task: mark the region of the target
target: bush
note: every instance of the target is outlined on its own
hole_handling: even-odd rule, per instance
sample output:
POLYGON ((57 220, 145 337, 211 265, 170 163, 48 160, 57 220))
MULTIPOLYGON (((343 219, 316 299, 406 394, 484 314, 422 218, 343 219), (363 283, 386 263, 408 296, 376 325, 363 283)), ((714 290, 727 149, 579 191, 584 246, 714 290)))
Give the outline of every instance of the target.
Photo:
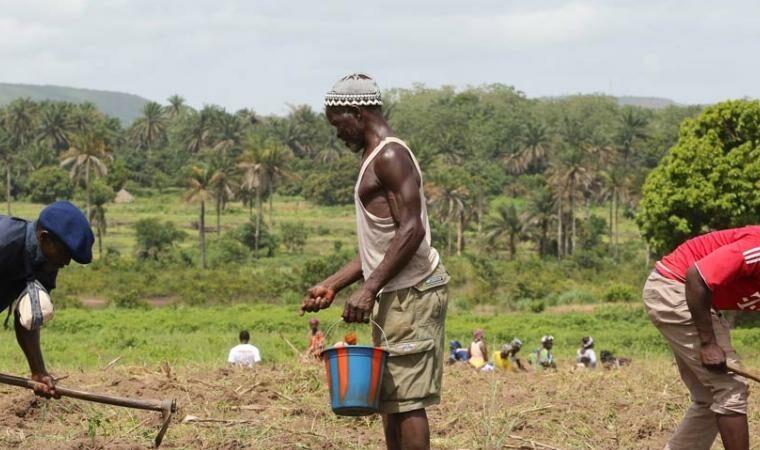
POLYGON ((598 303, 594 297, 590 292, 582 290, 570 290, 560 294, 557 299, 557 304, 585 304, 598 303))
POLYGON ((28 183, 29 189, 29 198, 32 202, 48 204, 58 200, 71 199, 74 190, 74 186, 71 182, 67 172, 57 167, 49 166, 34 171, 29 177, 28 183))
POLYGON ((135 224, 137 247, 136 252, 138 259, 153 259, 157 261, 164 257, 172 248, 177 241, 181 241, 188 235, 175 227, 174 223, 167 221, 162 223, 156 218, 147 218, 139 220, 135 224))
POLYGON ((122 159, 116 159, 110 166, 106 178, 106 183, 115 191, 121 190, 130 179, 132 175, 132 173, 122 159))
MULTIPOLYGON (((244 245, 251 251, 255 251, 255 216, 249 221, 242 225, 232 232, 232 236, 244 245)), ((268 232, 267 228, 262 222, 259 232, 259 254, 268 257, 274 257, 278 243, 276 238, 268 232)))
POLYGON ((631 286, 619 283, 609 285, 603 295, 604 302, 634 302, 639 296, 638 294, 631 286))
POLYGON ((83 308, 83 304, 79 298, 74 296, 67 293, 52 293, 51 297, 53 301, 54 307, 56 309, 79 308, 83 308))
POLYGON ((303 222, 297 222, 293 223, 283 223, 280 228, 281 235, 283 243, 290 253, 302 253, 308 236, 308 230, 303 222))
POLYGON ((301 290, 307 289, 323 280, 334 273, 339 269, 350 261, 355 256, 347 252, 335 252, 321 257, 308 259, 300 270, 301 290))
POLYGON ((208 260, 211 267, 216 267, 229 264, 241 264, 250 260, 251 256, 251 251, 242 243, 233 236, 226 234, 219 239, 209 242, 208 251, 208 260))
POLYGON ((90 189, 91 205, 103 205, 113 201, 116 195, 113 189, 109 185, 104 182, 100 180, 91 181, 90 189))
POLYGON ((148 309, 148 304, 145 300, 141 299, 137 291, 133 289, 126 291, 117 293, 110 299, 110 304, 118 308, 133 309, 148 309))

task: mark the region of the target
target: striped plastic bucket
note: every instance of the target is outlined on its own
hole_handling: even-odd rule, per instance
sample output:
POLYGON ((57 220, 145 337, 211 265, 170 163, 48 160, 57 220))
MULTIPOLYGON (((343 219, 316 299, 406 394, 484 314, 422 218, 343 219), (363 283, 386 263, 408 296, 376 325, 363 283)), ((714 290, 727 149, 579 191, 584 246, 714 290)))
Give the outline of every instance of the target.
POLYGON ((328 385, 329 385, 332 410, 336 415, 351 416, 361 416, 373 414, 379 412, 380 390, 388 352, 380 348, 365 346, 352 345, 343 347, 330 348, 323 351, 322 356, 325 362, 328 385))

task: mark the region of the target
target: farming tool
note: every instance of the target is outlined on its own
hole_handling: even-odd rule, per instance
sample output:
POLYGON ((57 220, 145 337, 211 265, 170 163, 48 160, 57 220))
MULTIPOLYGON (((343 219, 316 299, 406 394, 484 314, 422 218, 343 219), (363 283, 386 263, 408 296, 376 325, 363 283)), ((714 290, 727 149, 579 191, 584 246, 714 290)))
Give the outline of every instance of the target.
MULTIPOLYGON (((160 429, 154 440, 155 448, 159 447, 170 423, 172 414, 176 412, 177 408, 175 400, 166 400, 162 401, 154 400, 143 400, 111 396, 72 389, 56 385, 55 389, 61 396, 110 405, 137 409, 158 411, 161 412, 163 421, 160 429)), ((5 374, 0 374, 0 383, 33 389, 43 384, 32 380, 5 374)))
POLYGON ((760 377, 756 375, 729 364, 727 367, 728 370, 737 374, 745 378, 747 378, 759 383, 760 383, 760 377))

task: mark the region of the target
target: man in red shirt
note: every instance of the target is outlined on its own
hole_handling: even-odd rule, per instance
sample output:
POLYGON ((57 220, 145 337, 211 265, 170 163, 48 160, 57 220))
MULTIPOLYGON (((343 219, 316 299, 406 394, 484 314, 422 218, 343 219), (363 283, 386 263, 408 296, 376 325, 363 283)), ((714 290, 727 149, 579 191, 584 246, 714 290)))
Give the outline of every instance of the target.
POLYGON ((643 297, 649 317, 670 344, 682 379, 691 393, 692 403, 680 425, 667 444, 666 449, 709 449, 719 431, 726 450, 749 450, 747 407, 748 386, 745 379, 727 370, 726 363, 739 366, 739 357, 731 346, 728 322, 720 314, 720 310, 736 310, 753 311, 760 310, 760 226, 749 226, 709 233, 687 241, 657 263, 644 288, 643 297))

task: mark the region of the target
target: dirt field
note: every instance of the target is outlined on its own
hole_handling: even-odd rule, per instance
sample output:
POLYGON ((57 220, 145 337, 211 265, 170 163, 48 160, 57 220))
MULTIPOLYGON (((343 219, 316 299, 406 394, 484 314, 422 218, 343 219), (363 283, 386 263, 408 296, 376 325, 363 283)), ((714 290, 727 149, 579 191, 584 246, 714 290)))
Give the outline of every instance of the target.
MULTIPOLYGON (((564 366, 558 372, 539 374, 476 373, 464 366, 446 367, 443 404, 430 410, 434 449, 660 449, 689 402, 672 364, 663 357, 648 366, 638 359, 633 366, 615 371, 576 371, 564 366)), ((121 367, 117 366, 92 373, 72 373, 60 385, 119 395, 160 399, 176 398, 180 408, 166 436, 162 449, 373 449, 382 447, 381 425, 378 418, 339 418, 331 413, 322 365, 261 366, 253 370, 188 367, 121 367)), ((159 414, 92 404, 74 400, 44 401, 19 388, 1 386, 0 391, 0 447, 27 449, 148 449, 160 423, 159 414)), ((760 444, 760 401, 751 396, 751 435, 755 436, 754 449, 760 444)))

